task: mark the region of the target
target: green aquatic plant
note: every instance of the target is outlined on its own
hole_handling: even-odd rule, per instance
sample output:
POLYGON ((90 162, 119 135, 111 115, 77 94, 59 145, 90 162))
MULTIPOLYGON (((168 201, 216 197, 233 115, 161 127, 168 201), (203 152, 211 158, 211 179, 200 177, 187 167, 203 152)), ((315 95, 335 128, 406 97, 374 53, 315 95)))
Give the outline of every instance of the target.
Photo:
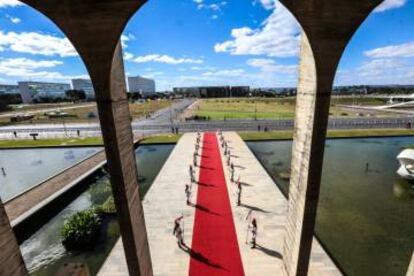
POLYGON ((116 214, 117 210, 115 205, 113 196, 110 196, 103 204, 96 207, 95 208, 96 213, 100 214, 101 215, 112 215, 116 214))
POLYGON ((89 209, 91 210, 81 211, 76 213, 70 217, 65 221, 61 232, 62 238, 62 243, 66 249, 71 250, 87 250, 93 248, 98 239, 100 228, 102 223, 101 219, 94 209, 89 209))

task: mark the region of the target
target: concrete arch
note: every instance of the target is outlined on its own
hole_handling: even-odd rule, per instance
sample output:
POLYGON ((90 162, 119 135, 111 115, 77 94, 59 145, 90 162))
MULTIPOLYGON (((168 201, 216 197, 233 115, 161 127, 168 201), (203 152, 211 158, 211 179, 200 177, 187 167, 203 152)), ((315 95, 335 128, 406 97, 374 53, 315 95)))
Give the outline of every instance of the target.
MULTIPOLYGON (((130 17, 147 1, 143 0, 84 0, 80 1, 62 0, 21 0, 26 4, 38 11, 54 22, 72 43, 83 61, 89 73, 94 86, 99 115, 105 146, 114 197, 117 208, 122 237, 130 275, 152 275, 152 268, 143 212, 139 192, 138 175, 133 147, 133 139, 130 114, 126 92, 125 77, 120 38, 123 30, 130 17)), ((1 265, 7 269, 5 275, 20 275, 7 264, 17 263, 23 275, 27 274, 16 242, 12 252, 16 253, 16 258, 9 258, 1 265)), ((13 237, 9 230, 7 237, 13 237)), ((10 225, 6 217, 7 224, 10 225)))
POLYGON ((374 8, 382 2, 382 0, 343 0, 339 1, 321 0, 279 0, 291 10, 301 24, 306 34, 302 36, 301 59, 299 70, 299 79, 291 166, 292 172, 289 193, 288 215, 287 219, 283 253, 284 271, 286 275, 307 275, 308 273, 319 196, 322 168, 332 86, 339 61, 347 44, 357 29, 374 8))
MULTIPOLYGON (((130 19, 146 1, 141 0, 21 0, 50 18, 65 34, 76 48, 85 64, 94 85, 115 201, 118 211, 124 248, 130 275, 153 275, 143 211, 138 189, 137 172, 133 147, 133 140, 128 103, 126 94, 125 77, 120 38, 122 32, 130 19)), ((294 15, 306 34, 302 36, 301 57, 292 164, 292 175, 289 196, 289 208, 284 249, 284 264, 286 275, 307 275, 317 207, 331 91, 334 77, 339 60, 345 47, 352 35, 365 18, 383 0, 280 0, 283 5, 294 15)), ((27 275, 17 244, 13 240, 13 235, 3 207, 0 202, 0 224, 1 228, 0 261, 6 275, 27 275), (4 245, 3 241, 11 241, 4 245)))

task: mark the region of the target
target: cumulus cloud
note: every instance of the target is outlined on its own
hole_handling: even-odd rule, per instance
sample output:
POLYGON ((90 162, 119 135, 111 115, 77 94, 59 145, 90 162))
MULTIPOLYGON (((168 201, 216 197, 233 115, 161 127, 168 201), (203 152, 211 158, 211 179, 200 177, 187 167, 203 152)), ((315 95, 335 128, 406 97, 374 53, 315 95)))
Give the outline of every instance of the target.
POLYGON ((216 53, 225 52, 235 55, 265 55, 273 57, 288 57, 297 56, 299 51, 300 33, 300 28, 294 18, 278 1, 275 5, 275 8, 271 15, 263 22, 260 28, 252 29, 249 27, 244 27, 233 29, 231 33, 232 39, 224 42, 216 44, 214 48, 216 53))
POLYGON ((241 69, 233 69, 231 70, 224 70, 212 71, 206 72, 202 74, 203 76, 212 77, 212 76, 219 77, 240 77, 245 75, 245 70, 241 69))
POLYGON ((392 9, 400 8, 406 4, 407 0, 385 0, 384 2, 377 7, 374 11, 374 12, 378 13, 386 11, 392 9))
POLYGON ((20 33, 12 32, 4 32, 0 30, 0 46, 4 52, 4 50, 10 50, 16 52, 37 55, 53 56, 68 57, 76 56, 78 55, 76 51, 68 39, 50 35, 33 32, 24 32, 20 33))
POLYGON ((288 74, 292 74, 297 73, 297 65, 289 65, 277 64, 275 60, 271 59, 249 59, 247 62, 248 65, 253 67, 258 68, 263 72, 274 73, 288 74))
POLYGON ((23 5, 20 1, 14 0, 0 0, 0 8, 5 7, 13 7, 23 5))
POLYGON ((405 58, 410 57, 414 57, 414 42, 408 42, 410 43, 406 43, 397 45, 392 45, 384 47, 378 48, 364 52, 364 53, 367 57, 374 58, 390 58, 401 57, 405 58))
POLYGON ((11 58, 7 59, 0 59, 0 70, 1 74, 9 77, 28 78, 54 79, 65 79, 65 76, 58 72, 45 71, 46 68, 53 68, 63 64, 63 61, 53 60, 35 60, 24 58, 11 58))
POLYGON ((183 58, 177 58, 167 55, 153 54, 151 55, 139 56, 131 60, 136 63, 142 63, 155 62, 169 64, 175 65, 178 64, 202 64, 203 60, 199 59, 183 58))

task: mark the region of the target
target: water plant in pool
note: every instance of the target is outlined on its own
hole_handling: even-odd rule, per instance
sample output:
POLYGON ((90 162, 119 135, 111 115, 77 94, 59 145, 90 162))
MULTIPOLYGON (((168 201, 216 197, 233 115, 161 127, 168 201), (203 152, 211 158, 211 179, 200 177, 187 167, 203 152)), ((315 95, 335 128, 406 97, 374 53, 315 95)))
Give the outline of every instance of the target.
POLYGON ((71 250, 79 250, 92 249, 98 239, 99 234, 102 223, 102 219, 96 212, 94 209, 89 209, 89 210, 77 212, 64 222, 62 230, 62 243, 66 249, 71 250))

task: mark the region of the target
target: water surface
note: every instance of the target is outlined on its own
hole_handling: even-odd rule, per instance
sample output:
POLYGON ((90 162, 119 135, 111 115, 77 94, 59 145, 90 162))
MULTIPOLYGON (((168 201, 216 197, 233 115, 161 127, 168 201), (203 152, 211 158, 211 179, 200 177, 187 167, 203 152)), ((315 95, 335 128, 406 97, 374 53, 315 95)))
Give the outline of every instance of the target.
MULTIPOLYGON (((396 157, 404 145, 414 144, 414 138, 401 137, 403 138, 342 139, 327 141, 326 148, 316 228, 316 233, 328 250, 348 275, 405 275, 414 249, 414 192, 409 183, 400 179, 396 172, 399 166, 396 157)), ((288 189, 288 180, 282 178, 290 170, 291 154, 291 142, 286 141, 278 142, 257 142, 249 143, 250 147, 274 179, 285 195, 288 189)))
MULTIPOLYGON (((84 252, 68 251, 62 246, 60 232, 65 219, 78 211, 82 211, 105 202, 112 192, 105 188, 109 177, 105 176, 95 178, 88 189, 55 216, 47 223, 30 237, 22 243, 20 247, 26 264, 29 270, 31 275, 53 275, 64 263, 71 262, 81 262, 87 264, 93 276, 97 273, 116 242, 120 236, 119 227, 116 217, 110 217, 105 219, 104 224, 98 245, 92 250, 84 252)), ((139 173, 141 193, 142 197, 147 192, 169 155, 173 148, 173 145, 165 145, 149 146, 143 145, 136 150, 139 173)))
POLYGON ((76 163, 98 152, 102 148, 96 147, 84 147, 80 148, 58 148, 36 149, 12 149, 0 150, 0 168, 4 168, 5 175, 0 170, 0 197, 4 202, 42 182, 48 178, 72 166, 76 163))

